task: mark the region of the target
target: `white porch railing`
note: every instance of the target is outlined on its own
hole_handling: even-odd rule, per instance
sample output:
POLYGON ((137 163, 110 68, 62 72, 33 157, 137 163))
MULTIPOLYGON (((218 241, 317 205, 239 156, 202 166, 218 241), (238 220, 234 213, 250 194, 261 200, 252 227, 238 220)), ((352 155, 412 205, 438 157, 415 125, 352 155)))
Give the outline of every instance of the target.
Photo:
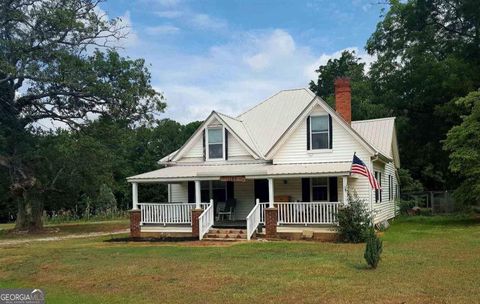
POLYGON ((214 206, 213 201, 212 199, 210 203, 208 206, 199 217, 199 240, 202 240, 204 236, 214 224, 214 206))
POLYGON ((260 204, 257 199, 257 201, 254 207, 251 211, 246 218, 247 226, 247 240, 250 240, 253 234, 258 227, 260 223, 261 219, 261 211, 260 204))
POLYGON ((260 222, 261 224, 265 224, 265 209, 268 208, 269 203, 259 203, 260 215, 260 222))
MULTIPOLYGON (((141 217, 141 224, 161 224, 165 225, 170 224, 191 224, 191 211, 195 208, 195 204, 189 203, 140 203, 141 217)), ((201 203, 201 208, 204 209, 210 204, 207 203, 201 203)))
POLYGON ((336 215, 341 204, 340 202, 279 202, 274 204, 278 209, 278 224, 302 224, 306 225, 311 224, 337 224, 337 220, 336 215))

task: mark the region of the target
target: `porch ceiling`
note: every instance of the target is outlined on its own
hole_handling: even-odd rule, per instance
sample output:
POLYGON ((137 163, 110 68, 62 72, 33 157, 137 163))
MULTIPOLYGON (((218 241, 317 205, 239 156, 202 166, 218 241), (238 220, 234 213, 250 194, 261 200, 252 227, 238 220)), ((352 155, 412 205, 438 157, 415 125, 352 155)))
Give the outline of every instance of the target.
POLYGON ((322 163, 296 164, 267 164, 263 163, 255 164, 230 164, 174 166, 168 167, 126 178, 130 182, 160 182, 181 181, 199 179, 207 180, 208 179, 217 179, 223 176, 244 176, 248 178, 254 178, 288 176, 294 177, 299 176, 325 175, 329 174, 334 175, 348 175, 351 167, 351 162, 326 162, 322 163))

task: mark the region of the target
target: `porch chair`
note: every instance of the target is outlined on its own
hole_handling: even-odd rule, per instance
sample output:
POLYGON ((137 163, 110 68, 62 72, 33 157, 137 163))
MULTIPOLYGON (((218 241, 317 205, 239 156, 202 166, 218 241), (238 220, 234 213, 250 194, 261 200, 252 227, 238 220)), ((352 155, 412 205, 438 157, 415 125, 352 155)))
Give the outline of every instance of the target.
POLYGON ((234 198, 230 198, 226 200, 223 210, 219 211, 217 215, 218 215, 218 220, 223 220, 221 219, 226 217, 224 216, 228 216, 228 220, 232 221, 232 217, 234 213, 236 205, 236 199, 234 198))

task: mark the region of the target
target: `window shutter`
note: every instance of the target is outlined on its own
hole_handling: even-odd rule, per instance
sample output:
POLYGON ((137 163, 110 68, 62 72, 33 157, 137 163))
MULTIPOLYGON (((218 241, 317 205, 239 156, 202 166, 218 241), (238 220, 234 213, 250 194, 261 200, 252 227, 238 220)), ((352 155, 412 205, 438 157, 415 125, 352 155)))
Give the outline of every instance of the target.
POLYGON ((306 121, 307 125, 306 127, 307 133, 306 131, 307 141, 307 150, 310 150, 310 143, 311 145, 310 140, 310 116, 308 116, 306 121))
POLYGON ((194 181, 188 181, 188 203, 195 203, 195 185, 194 181))
POLYGON ((329 177, 329 194, 330 202, 337 202, 338 200, 338 181, 337 177, 329 177))
POLYGON ((305 202, 310 202, 310 178, 302 178, 302 201, 305 202))
POLYGON ((332 149, 333 145, 333 135, 332 122, 332 118, 330 114, 329 117, 329 147, 327 148, 332 149))
POLYGON ((225 127, 225 139, 224 148, 225 160, 228 160, 228 131, 225 127))
POLYGON ((227 182, 226 183, 226 199, 233 199, 234 197, 234 182, 229 181, 227 182))
POLYGON ((203 133, 202 143, 203 147, 203 161, 207 160, 206 159, 206 133, 205 135, 206 130, 204 128, 203 133))

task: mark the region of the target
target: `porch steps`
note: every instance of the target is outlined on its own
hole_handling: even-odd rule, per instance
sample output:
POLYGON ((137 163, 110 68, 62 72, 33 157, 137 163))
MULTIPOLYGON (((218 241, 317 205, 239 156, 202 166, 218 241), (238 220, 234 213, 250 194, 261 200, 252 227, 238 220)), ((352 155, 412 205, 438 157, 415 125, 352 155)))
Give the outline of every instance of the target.
POLYGON ((242 229, 224 228, 211 228, 204 238, 203 239, 203 240, 210 241, 239 241, 246 240, 247 238, 246 234, 246 230, 242 229))

